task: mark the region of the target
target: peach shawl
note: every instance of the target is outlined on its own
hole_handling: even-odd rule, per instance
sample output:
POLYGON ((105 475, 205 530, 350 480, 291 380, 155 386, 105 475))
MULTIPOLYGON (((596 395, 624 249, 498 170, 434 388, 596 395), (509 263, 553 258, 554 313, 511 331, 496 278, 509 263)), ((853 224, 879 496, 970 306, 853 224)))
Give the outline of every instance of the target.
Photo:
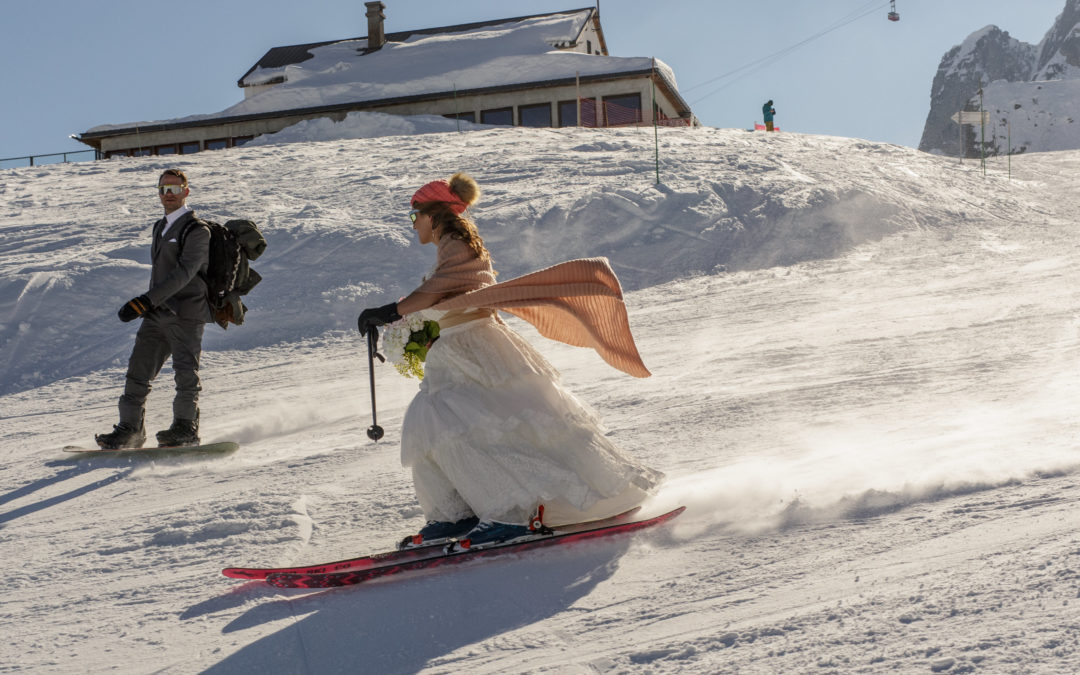
POLYGON ((575 346, 592 348, 610 365, 635 377, 648 377, 650 373, 641 359, 631 334, 620 283, 605 257, 572 260, 507 281, 496 284, 490 263, 480 260, 465 242, 445 236, 439 242, 436 269, 415 291, 438 295, 441 299, 431 307, 436 310, 488 309, 506 311, 530 323, 545 337, 575 346))

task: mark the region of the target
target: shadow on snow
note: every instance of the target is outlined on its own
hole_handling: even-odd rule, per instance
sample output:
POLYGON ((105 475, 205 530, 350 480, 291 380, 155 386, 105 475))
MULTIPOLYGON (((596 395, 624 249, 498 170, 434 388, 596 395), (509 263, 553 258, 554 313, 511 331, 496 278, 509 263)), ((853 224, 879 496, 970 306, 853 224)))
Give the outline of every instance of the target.
MULTIPOLYGON (((259 673, 415 673, 435 659, 563 612, 613 575, 630 542, 628 538, 617 542, 581 542, 568 548, 509 555, 505 558, 464 563, 453 568, 413 573, 406 577, 392 577, 358 586, 321 591, 272 591, 282 598, 256 606, 224 627, 224 633, 241 631, 272 622, 284 622, 280 630, 246 646, 203 672, 212 674, 259 673)), ((193 607, 181 617, 186 620, 238 603, 235 592, 193 607)), ((248 584, 236 590, 265 593, 267 586, 248 584)))

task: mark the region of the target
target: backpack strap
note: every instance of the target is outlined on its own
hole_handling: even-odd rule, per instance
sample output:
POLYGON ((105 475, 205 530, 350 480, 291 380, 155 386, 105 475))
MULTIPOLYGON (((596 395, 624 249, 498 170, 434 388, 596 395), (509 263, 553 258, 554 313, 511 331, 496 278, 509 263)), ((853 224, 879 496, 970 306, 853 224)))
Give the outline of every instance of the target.
MULTIPOLYGON (((210 232, 209 224, 195 216, 193 216, 177 235, 178 257, 182 256, 184 243, 188 233, 193 227, 204 227, 210 232)), ((207 281, 207 275, 201 270, 197 272, 197 276, 204 281, 204 285, 207 281)))
POLYGON ((193 216, 177 235, 178 255, 182 255, 184 243, 188 233, 193 227, 200 226, 205 227, 209 230, 208 224, 204 221, 195 216, 193 216))

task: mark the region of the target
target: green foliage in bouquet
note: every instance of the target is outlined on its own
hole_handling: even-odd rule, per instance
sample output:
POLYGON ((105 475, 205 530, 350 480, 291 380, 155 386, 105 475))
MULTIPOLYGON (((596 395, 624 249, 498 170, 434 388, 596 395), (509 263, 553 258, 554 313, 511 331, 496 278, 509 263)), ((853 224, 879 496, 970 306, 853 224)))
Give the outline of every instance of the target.
POLYGON ((409 338, 404 347, 403 361, 394 365, 402 375, 424 379, 424 370, 423 366, 430 348, 438 338, 440 329, 437 321, 428 320, 423 323, 421 328, 410 333, 409 338))

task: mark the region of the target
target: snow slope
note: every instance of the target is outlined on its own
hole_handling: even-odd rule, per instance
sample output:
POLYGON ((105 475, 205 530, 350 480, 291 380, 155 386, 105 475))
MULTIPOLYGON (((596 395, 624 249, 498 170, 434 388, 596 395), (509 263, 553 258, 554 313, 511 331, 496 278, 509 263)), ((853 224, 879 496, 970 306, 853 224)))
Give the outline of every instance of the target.
MULTIPOLYGON (((134 328, 116 321, 115 308, 147 283, 148 226, 158 214, 153 184, 164 163, 153 157, 0 172, 0 360, 0 559, 16 567, 0 610, 6 631, 0 661, 11 672, 581 672, 1068 672, 1080 669, 1080 556, 1077 430, 1080 305, 1074 232, 1080 153, 1017 156, 1011 182, 997 163, 984 179, 975 165, 853 139, 708 129, 661 129, 658 185, 651 130, 490 130, 269 145, 175 159, 192 178, 192 206, 217 220, 246 215, 264 224, 271 247, 255 266, 266 279, 251 296, 249 323, 223 332, 211 327, 204 362, 204 438, 236 438, 244 447, 226 459, 69 460, 58 449, 110 427, 134 328), (626 286, 632 326, 653 378, 637 381, 609 368, 594 354, 526 334, 563 372, 567 385, 602 413, 618 443, 670 477, 650 509, 685 504, 690 508, 672 527, 642 535, 327 592, 278 591, 217 576, 224 565, 320 562, 384 547, 423 520, 397 456, 401 416, 417 385, 384 366, 377 370, 381 443, 366 440, 370 405, 363 345, 352 328, 358 309, 407 292, 433 261, 434 249, 415 244, 404 212, 414 187, 458 169, 470 170, 486 190, 475 215, 504 279, 569 257, 607 255, 626 286)), ((168 424, 169 372, 151 397, 149 428, 168 424)))
MULTIPOLYGON (((609 256, 627 289, 637 289, 686 276, 728 269, 751 269, 829 257, 855 244, 907 229, 938 226, 959 214, 975 179, 961 180, 953 166, 902 148, 855 141, 808 143, 787 135, 771 140, 741 132, 662 130, 662 184, 655 186, 655 153, 651 130, 487 130, 447 143, 445 135, 392 136, 311 146, 277 145, 208 156, 12 170, 3 186, 4 256, 0 263, 1 394, 94 370, 128 357, 130 328, 113 320, 114 310, 147 282, 149 266, 149 223, 160 216, 152 188, 162 168, 175 165, 192 173, 192 206, 217 221, 248 216, 266 227, 270 248, 254 265, 266 279, 248 304, 253 307, 243 331, 208 331, 210 347, 245 349, 355 328, 357 307, 406 294, 431 264, 431 252, 416 244, 407 218, 408 200, 419 183, 464 168, 485 179, 487 196, 475 213, 505 279, 572 257, 609 256), (955 187, 924 188, 927 180, 958 181, 955 187), (866 153, 867 162, 847 162, 851 152, 866 153), (536 154, 522 155, 522 146, 536 148, 536 154)), ((387 129, 386 115, 361 112, 350 117, 352 129, 387 129)), ((288 141, 303 131, 290 128, 280 133, 288 141)), ((428 118, 402 118, 418 125, 428 118)))

